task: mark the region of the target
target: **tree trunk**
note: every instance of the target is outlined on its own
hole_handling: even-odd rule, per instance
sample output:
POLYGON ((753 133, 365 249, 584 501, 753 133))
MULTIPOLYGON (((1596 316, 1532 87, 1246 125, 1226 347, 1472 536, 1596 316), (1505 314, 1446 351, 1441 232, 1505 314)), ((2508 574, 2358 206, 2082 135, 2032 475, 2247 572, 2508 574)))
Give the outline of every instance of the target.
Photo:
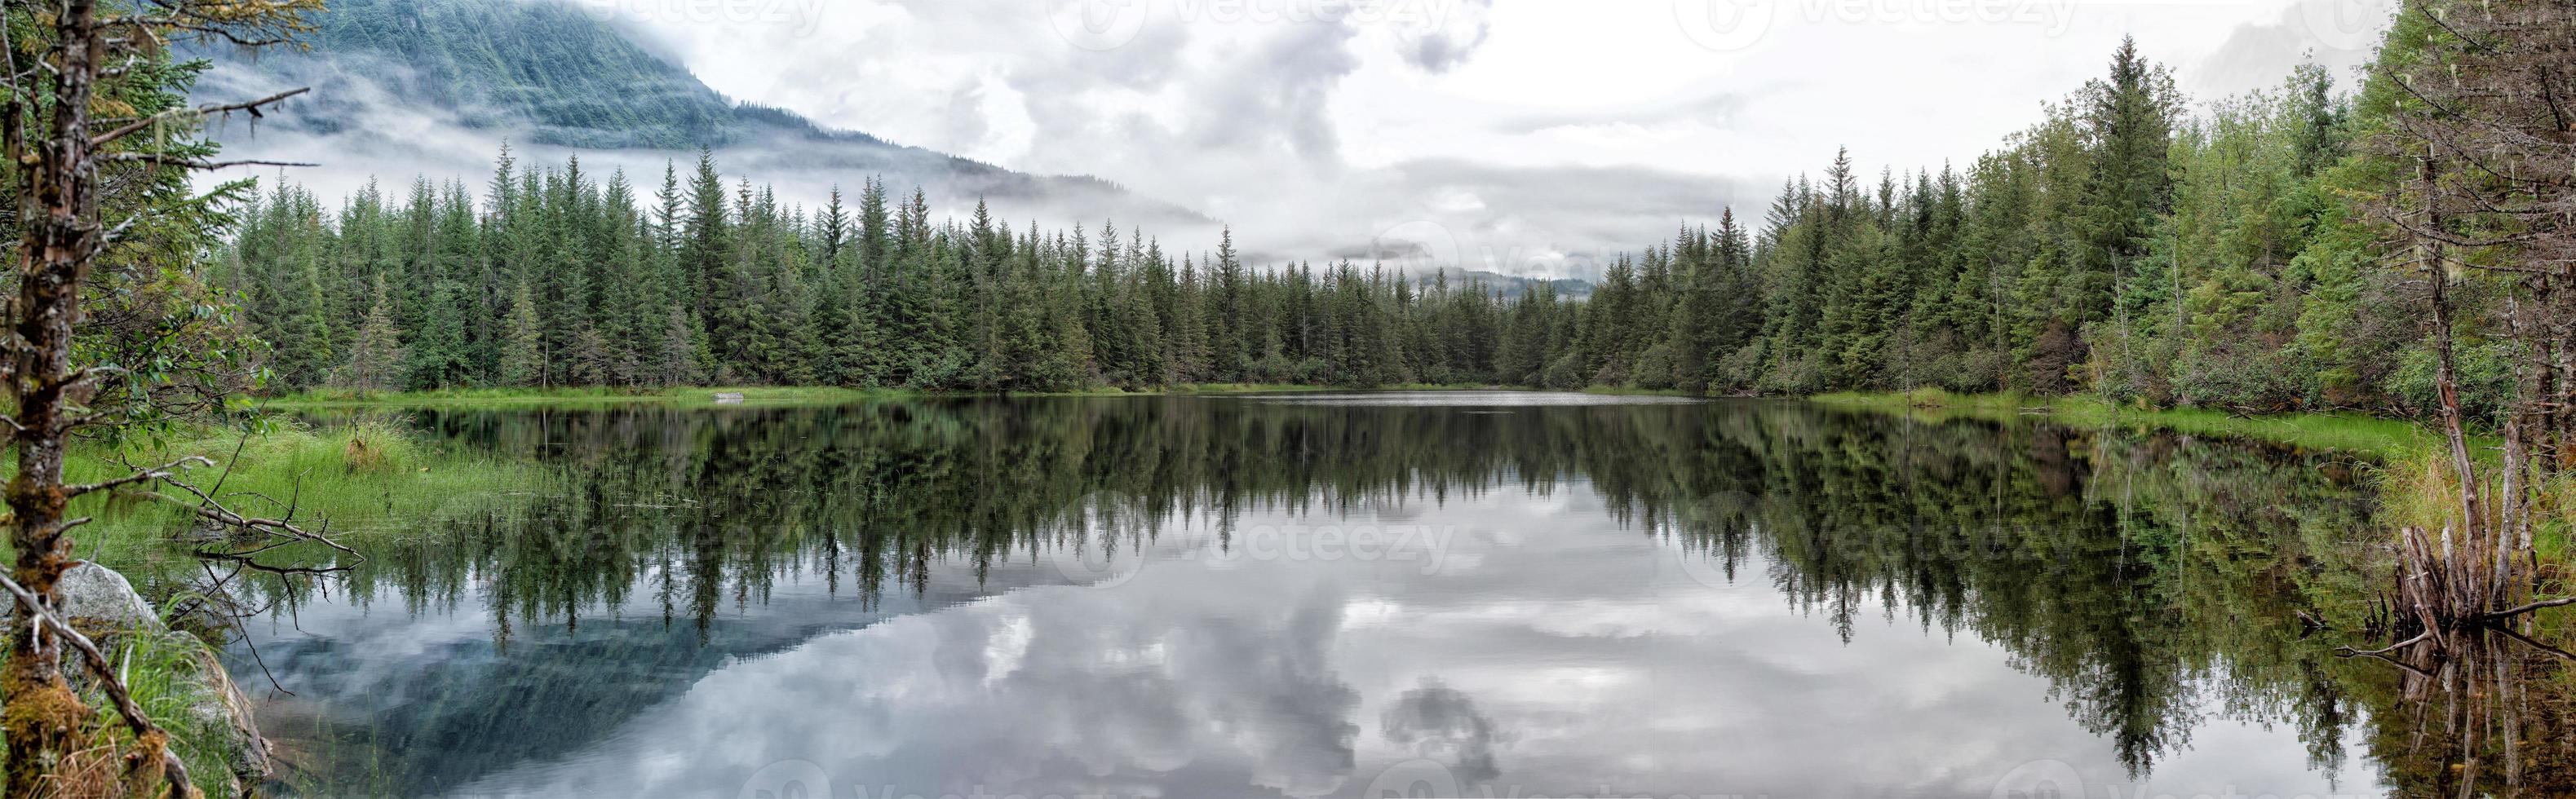
MULTIPOLYGON (((101 234, 93 217, 95 181, 82 179, 90 156, 88 113, 99 60, 93 0, 66 0, 52 31, 61 53, 41 156, 25 166, 20 215, 24 225, 13 343, 8 364, 16 426, 10 434, 18 455, 17 472, 5 488, 16 558, 12 578, 50 606, 59 576, 71 565, 63 517, 68 502, 62 479, 65 442, 72 421, 66 416, 66 391, 78 376, 69 366, 83 272, 101 234)), ((13 602, 16 636, 4 671, 8 710, 5 725, 9 759, 5 795, 15 797, 37 797, 44 779, 73 748, 78 731, 89 715, 60 674, 63 641, 43 631, 30 608, 13 602)))
MULTIPOLYGON (((2452 314, 2447 295, 2448 273, 2444 250, 2439 242, 2427 241, 2424 256, 2430 290, 2434 343, 2437 356, 2436 386, 2445 436, 2457 479, 2462 511, 2462 535, 2469 540, 2479 539, 2484 515, 2479 495, 2478 478, 2463 428, 2456 371, 2452 314)), ((2434 159, 2428 156, 2421 161, 2421 176, 2427 197, 2431 196, 2436 173, 2434 159)), ((2441 223, 2439 214, 2427 211, 2428 228, 2438 229, 2441 223)))

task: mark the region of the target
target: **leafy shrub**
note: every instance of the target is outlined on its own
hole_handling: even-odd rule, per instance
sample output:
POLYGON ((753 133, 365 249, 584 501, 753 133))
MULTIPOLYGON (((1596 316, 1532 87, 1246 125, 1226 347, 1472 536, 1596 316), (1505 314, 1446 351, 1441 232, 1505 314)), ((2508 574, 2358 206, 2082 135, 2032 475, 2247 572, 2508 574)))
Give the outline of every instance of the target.
MULTIPOLYGON (((2463 417, 2478 425, 2499 425, 2514 392, 2510 346, 2500 342, 2463 342, 2454 349, 2463 417)), ((2402 407, 2415 414, 2428 417, 2440 413, 2440 401, 2436 386, 2438 360, 2430 342, 2405 350, 2398 369, 2389 376, 2385 389, 2402 407)))

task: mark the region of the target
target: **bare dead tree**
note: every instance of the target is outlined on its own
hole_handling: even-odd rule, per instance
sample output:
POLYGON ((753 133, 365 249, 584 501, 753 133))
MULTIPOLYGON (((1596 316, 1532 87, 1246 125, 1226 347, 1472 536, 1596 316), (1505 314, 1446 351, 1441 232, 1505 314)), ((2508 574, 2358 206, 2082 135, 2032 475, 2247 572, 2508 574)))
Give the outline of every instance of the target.
MULTIPOLYGON (((53 793, 51 781, 79 747, 89 712, 64 679, 61 660, 66 645, 82 653, 137 736, 129 780, 157 777, 175 797, 192 794, 184 767, 166 748, 166 735, 140 714, 103 657, 56 613, 58 579, 71 565, 69 532, 89 520, 65 518, 70 502, 84 495, 132 486, 180 486, 181 461, 94 484, 66 484, 63 469, 67 445, 80 431, 118 424, 127 417, 119 408, 91 403, 102 380, 121 379, 126 370, 108 362, 86 362, 73 345, 85 324, 82 299, 96 262, 132 230, 150 227, 149 207, 111 225, 101 220, 101 195, 121 177, 245 164, 207 160, 193 151, 156 146, 173 126, 195 126, 207 117, 240 112, 253 114, 302 90, 247 101, 147 113, 134 110, 118 92, 148 77, 172 45, 191 41, 247 47, 276 45, 309 28, 302 15, 321 8, 318 0, 12 0, 0 22, 0 66, 9 76, 7 95, 0 99, 0 152, 15 183, 18 257, 0 339, 0 376, 11 404, 4 421, 18 469, 5 488, 10 534, 17 557, 7 584, 16 624, 0 686, 6 697, 7 777, 0 794, 30 798, 53 793)), ((311 537, 287 521, 243 517, 203 493, 189 501, 216 523, 277 535, 311 537)))
POLYGON ((2377 76, 2395 97, 2384 128, 2368 138, 2369 151, 2405 176, 2362 204, 2402 255, 2426 276, 2440 418, 2459 505, 2454 522, 2438 532, 2408 529, 2401 544, 2399 610, 2423 632, 2410 641, 2445 648, 2452 630, 2500 622, 2576 600, 2535 599, 2534 527, 2550 510, 2544 489, 2558 472, 2576 460, 2576 269, 2576 4, 2563 0, 2408 0, 2377 76), (2515 391, 2501 414, 2502 456, 2490 467, 2470 447, 2455 349, 2463 330, 2512 347, 2515 391), (2490 288, 2502 307, 2463 308, 2456 288, 2475 282, 2490 288))

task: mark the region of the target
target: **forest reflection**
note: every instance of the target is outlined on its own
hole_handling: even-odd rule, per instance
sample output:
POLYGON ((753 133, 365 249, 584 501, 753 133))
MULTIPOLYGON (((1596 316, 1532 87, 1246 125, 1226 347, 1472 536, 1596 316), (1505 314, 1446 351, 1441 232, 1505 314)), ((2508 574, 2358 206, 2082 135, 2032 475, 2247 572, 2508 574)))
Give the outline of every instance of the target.
MULTIPOLYGON (((775 634, 728 629, 729 618, 769 605, 780 582, 815 576, 872 619, 1038 583, 1114 583, 1117 569, 1046 568, 1066 557, 1147 569, 1158 546, 1186 538, 1225 551, 1247 512, 1337 515, 1358 507, 1403 505, 1435 516, 1442 504, 1496 493, 1594 493, 1620 525, 1682 554, 1708 580, 1764 584, 1849 643, 1872 614, 2003 647, 2019 670, 2045 678, 2068 716, 2112 745, 2134 780, 2190 745, 2194 729, 2219 718, 2289 727, 2306 744, 2312 769, 2340 772, 2357 736, 2397 796, 2574 791, 2564 671, 2527 647, 2498 646, 2487 662, 2449 667, 2337 658, 2387 578, 2363 463, 2346 456, 2132 430, 1911 420, 1778 402, 1462 407, 1264 398, 912 399, 829 408, 423 411, 407 421, 450 444, 535 458, 551 477, 509 508, 442 520, 328 579, 334 600, 414 616, 472 608, 489 619, 490 663, 443 678, 442 696, 475 692, 498 672, 519 701, 382 711, 369 734, 380 744, 438 748, 439 757, 369 765, 400 786, 452 786, 544 747, 591 739, 726 659, 788 646, 831 624, 802 618, 775 634), (2473 670, 2474 687, 2446 692, 2426 681, 2446 668, 2473 670), (559 636, 587 625, 623 631, 568 644, 559 636), (524 702, 583 708, 535 722, 524 702)), ((264 667, 317 680, 329 652, 271 652, 264 667)))

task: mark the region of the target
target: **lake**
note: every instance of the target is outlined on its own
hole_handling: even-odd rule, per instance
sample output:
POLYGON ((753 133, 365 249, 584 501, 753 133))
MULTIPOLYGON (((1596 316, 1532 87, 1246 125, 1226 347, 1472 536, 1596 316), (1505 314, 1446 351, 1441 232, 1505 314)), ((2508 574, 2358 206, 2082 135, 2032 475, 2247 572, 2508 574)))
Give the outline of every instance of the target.
POLYGON ((845 406, 421 411, 406 420, 451 447, 529 458, 544 467, 529 489, 370 543, 365 564, 309 583, 248 623, 225 655, 289 765, 278 793, 585 797, 1510 796, 2020 797, 2375 796, 2481 789, 2550 795, 2569 784, 2561 714, 2477 715, 2479 703, 2426 700, 2394 663, 2337 657, 2387 578, 2365 462, 2352 456, 2124 429, 1908 419, 1795 403, 1471 392, 886 401, 845 406))

